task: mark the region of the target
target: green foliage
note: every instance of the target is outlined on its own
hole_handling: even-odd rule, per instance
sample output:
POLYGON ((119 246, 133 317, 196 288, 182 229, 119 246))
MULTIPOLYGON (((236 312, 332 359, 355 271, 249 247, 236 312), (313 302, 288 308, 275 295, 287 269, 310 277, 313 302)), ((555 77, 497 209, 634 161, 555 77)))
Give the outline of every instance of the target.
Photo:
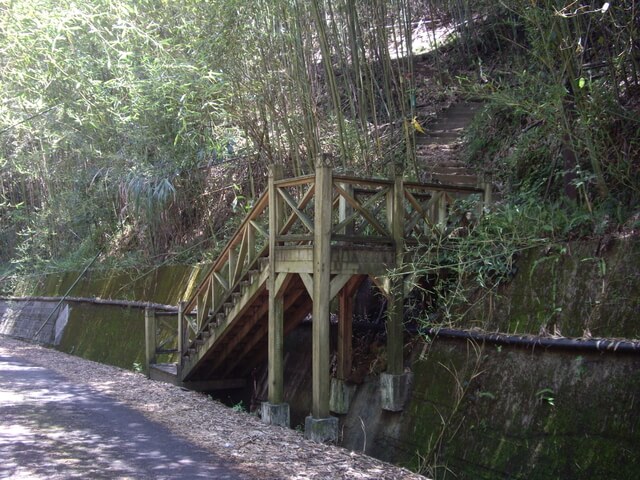
POLYGON ((553 390, 548 388, 543 388, 545 389, 540 390, 535 394, 538 401, 543 402, 550 406, 555 407, 555 394, 553 390))
MULTIPOLYGON (((436 324, 450 326, 468 325, 466 315, 475 303, 483 301, 486 296, 497 292, 498 287, 514 275, 516 258, 527 250, 544 246, 551 250, 557 245, 567 240, 593 234, 602 222, 606 214, 594 215, 587 210, 565 208, 558 204, 553 205, 535 201, 531 196, 506 205, 496 206, 494 210, 486 213, 474 224, 460 228, 457 223, 453 223, 436 237, 416 248, 410 268, 417 278, 425 278, 427 287, 419 283, 430 306, 424 313, 422 321, 428 325, 436 324)), ((478 209, 473 204, 459 203, 455 209, 464 214, 478 209)))
POLYGON ((93 2, 0 0, 0 69, 0 263, 12 263, 2 271, 25 274, 34 269, 76 268, 101 249, 107 253, 103 261, 129 264, 203 260, 227 235, 238 220, 226 218, 249 207, 264 183, 265 165, 274 162, 284 163, 287 174, 309 173, 319 153, 334 153, 336 165, 366 174, 378 173, 391 160, 419 172, 410 120, 415 118, 418 89, 431 81, 415 78, 412 43, 417 21, 427 20, 436 44, 436 30, 444 25, 458 25, 444 46, 432 54, 441 90, 451 88, 444 79, 450 67, 474 63, 478 79, 467 86, 473 94, 487 97, 491 102, 469 138, 468 159, 490 173, 510 200, 562 202, 570 190, 580 208, 596 218, 603 211, 618 219, 632 214, 640 194, 637 58, 632 53, 639 40, 630 1, 618 2, 605 9, 582 1, 566 7, 554 1, 474 2, 465 0, 325 1, 260 0, 251 4, 229 0, 164 2, 115 0, 93 2))
POLYGON ((633 20, 633 6, 627 1, 595 8, 590 2, 576 2, 563 6, 552 0, 534 3, 522 1, 509 4, 508 13, 518 34, 503 38, 518 48, 509 52, 512 68, 508 71, 485 69, 482 86, 473 85, 470 90, 488 99, 488 106, 469 136, 468 159, 492 172, 508 193, 525 191, 542 199, 558 200, 566 197, 582 202, 588 209, 597 208, 596 204, 619 203, 629 207, 638 204, 640 185, 636 160, 640 151, 640 118, 637 113, 639 81, 637 59, 630 55, 628 45, 639 43, 640 36, 633 20))
POLYGON ((244 405, 243 401, 239 401, 239 402, 233 405, 232 408, 233 411, 239 413, 246 412, 246 409, 244 405))
MULTIPOLYGON (((3 81, 0 91, 0 218, 2 226, 0 261, 13 260, 21 272, 58 258, 72 266, 103 246, 114 252, 139 248, 148 256, 162 255, 175 244, 180 229, 168 228, 177 215, 184 218, 185 205, 193 205, 191 188, 176 193, 182 175, 191 176, 194 167, 209 158, 231 139, 223 106, 228 90, 211 57, 200 55, 196 45, 205 41, 204 26, 194 21, 202 16, 202 5, 185 4, 158 9, 150 2, 132 4, 128 1, 83 3, 40 1, 3 2, 0 23, 3 39, 0 48, 3 81)), ((188 185, 202 189, 203 183, 191 180, 188 185)))

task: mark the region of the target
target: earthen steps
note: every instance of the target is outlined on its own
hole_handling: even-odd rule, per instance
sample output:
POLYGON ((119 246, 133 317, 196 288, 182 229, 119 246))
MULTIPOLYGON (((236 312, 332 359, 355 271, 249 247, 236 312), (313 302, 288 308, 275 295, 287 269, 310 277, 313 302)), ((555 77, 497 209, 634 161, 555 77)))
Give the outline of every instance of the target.
MULTIPOLYGON (((482 102, 468 101, 455 104, 444 110, 435 118, 422 125, 425 133, 417 133, 415 140, 417 161, 421 168, 420 175, 420 181, 448 184, 470 186, 480 186, 484 180, 481 175, 459 158, 459 148, 466 130, 482 107, 482 102)), ((419 118, 427 110, 418 108, 417 113, 419 118)))

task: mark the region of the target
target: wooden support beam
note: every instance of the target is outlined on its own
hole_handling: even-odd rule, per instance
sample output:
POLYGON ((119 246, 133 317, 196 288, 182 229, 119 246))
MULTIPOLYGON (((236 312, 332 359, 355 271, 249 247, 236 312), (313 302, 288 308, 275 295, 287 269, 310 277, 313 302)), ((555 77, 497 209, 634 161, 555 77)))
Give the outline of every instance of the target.
MULTIPOLYGON (((315 191, 315 184, 311 184, 306 192, 303 196, 298 205, 298 210, 304 210, 310 201, 314 197, 315 191)), ((282 235, 290 230, 290 229, 296 221, 297 217, 296 213, 292 213, 287 219, 282 226, 278 234, 282 235)))
POLYGON ((275 284, 275 296, 282 296, 293 278, 293 274, 282 273, 278 273, 276 277, 275 284))
MULTIPOLYGON (((348 203, 344 197, 339 196, 338 215, 338 226, 334 228, 333 234, 334 233, 345 235, 352 235, 354 232, 354 224, 349 221, 343 224, 347 218, 350 218, 353 213, 353 208, 348 203)), ((348 183, 341 183, 340 186, 352 196, 354 195, 353 185, 348 183)))
POLYGON ((292 210, 293 212, 299 219, 307 229, 309 232, 313 233, 313 224, 311 220, 306 214, 299 209, 299 205, 297 203, 288 193, 288 192, 280 188, 277 189, 278 194, 282 197, 292 210))
POLYGON ((247 246, 246 244, 247 252, 247 270, 251 269, 251 266, 256 257, 256 239, 255 230, 250 222, 246 227, 246 240, 247 246))
MULTIPOLYGON (((344 209, 344 219, 339 212, 339 216, 340 223, 333 228, 334 233, 349 235, 349 234, 353 233, 353 222, 357 216, 361 214, 359 210, 354 213, 352 205, 348 202, 344 196, 340 195, 339 198, 339 207, 344 209)), ((363 203, 361 204, 362 208, 366 210, 377 201, 384 197, 388 192, 389 188, 384 188, 377 192, 363 203)), ((351 195, 353 195, 353 190, 348 188, 343 183, 339 186, 351 195)), ((372 212, 374 215, 378 212, 372 212)))
POLYGON ((249 222, 252 227, 265 238, 269 239, 269 234, 260 224, 255 221, 252 220, 249 222))
POLYGON ((387 373, 398 375, 403 372, 403 319, 404 315, 403 308, 403 291, 404 283, 402 273, 404 266, 404 189, 402 173, 394 170, 393 178, 394 182, 392 193, 388 198, 388 207, 387 211, 394 241, 396 256, 396 269, 397 273, 390 278, 388 307, 387 308, 387 373))
MULTIPOLYGON (((257 320, 252 335, 248 335, 245 339, 244 345, 241 351, 233 355, 234 356, 225 363, 224 376, 228 375, 235 371, 238 366, 242 363, 242 367, 237 372, 241 377, 250 372, 253 364, 252 359, 248 359, 247 355, 253 351, 260 350, 260 342, 263 341, 265 336, 268 336, 268 324, 259 320, 264 315, 264 311, 259 311, 255 313, 257 320)), ((304 315, 300 316, 294 311, 292 311, 292 307, 305 293, 305 289, 292 289, 284 299, 284 311, 287 312, 284 330, 285 336, 292 328, 292 321, 297 326, 304 317, 309 313, 309 304, 305 302, 304 315)), ((264 351, 262 355, 257 355, 257 358, 264 359, 264 351)))
POLYGON ((277 277, 276 260, 276 234, 281 230, 284 207, 282 200, 277 193, 276 181, 281 179, 283 175, 282 167, 278 165, 271 165, 269 172, 269 181, 268 185, 269 193, 269 261, 268 298, 268 396, 270 404, 282 404, 284 399, 284 370, 283 363, 284 349, 283 345, 284 341, 283 322, 284 308, 282 296, 277 295, 276 281, 277 277))
POLYGON ((188 332, 188 327, 185 320, 184 315, 184 310, 185 302, 181 300, 178 304, 178 323, 177 327, 178 333, 178 339, 177 344, 178 352, 178 361, 177 374, 178 380, 182 380, 181 376, 182 372, 183 354, 185 353, 187 346, 187 340, 184 335, 188 332))
POLYGON ((234 286, 238 280, 239 281, 242 272, 245 265, 247 252, 248 252, 248 233, 251 227, 247 226, 242 236, 242 240, 241 242, 235 267, 233 270, 233 276, 229 283, 234 286))
POLYGON ((329 300, 332 300, 342 289, 352 276, 353 275, 347 274, 339 274, 334 276, 330 283, 330 289, 329 300))
POLYGON ((378 232, 384 236, 390 236, 389 230, 382 225, 378 222, 376 218, 346 191, 338 185, 335 185, 335 188, 342 197, 346 200, 349 205, 359 212, 370 225, 375 228, 378 232))
POLYGON ((310 274, 306 273, 299 273, 299 275, 311 299, 313 300, 313 278, 310 274))
POLYGON ((228 269, 228 279, 229 287, 232 288, 235 282, 234 275, 238 257, 237 252, 232 247, 228 252, 228 259, 227 263, 228 269))
MULTIPOLYGON (((339 297, 338 343, 337 354, 337 378, 341 380, 346 380, 351 373, 352 366, 353 316, 353 291, 349 287, 349 283, 340 290, 339 297)), ((354 277, 348 282, 351 283, 358 277, 354 277)))
POLYGON ((230 287, 229 284, 225 278, 219 273, 215 271, 213 273, 213 277, 217 280, 225 291, 228 291, 230 287))
MULTIPOLYGON (((330 377, 330 298, 331 236, 331 219, 333 184, 331 167, 321 159, 316 166, 316 185, 314 231, 313 262, 313 308, 312 347, 312 416, 317 419, 329 417, 330 377)), ((346 193, 348 202, 351 197, 346 193)))

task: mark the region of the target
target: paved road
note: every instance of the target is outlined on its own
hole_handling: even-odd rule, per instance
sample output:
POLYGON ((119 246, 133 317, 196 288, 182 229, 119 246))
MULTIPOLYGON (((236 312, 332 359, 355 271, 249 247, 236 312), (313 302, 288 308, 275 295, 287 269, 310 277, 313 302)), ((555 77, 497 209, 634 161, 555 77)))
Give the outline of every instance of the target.
POLYGON ((22 359, 0 354, 0 479, 64 479, 234 479, 251 477, 234 469, 232 464, 173 435, 162 426, 152 423, 140 414, 104 395, 73 384, 52 371, 26 362, 22 359))

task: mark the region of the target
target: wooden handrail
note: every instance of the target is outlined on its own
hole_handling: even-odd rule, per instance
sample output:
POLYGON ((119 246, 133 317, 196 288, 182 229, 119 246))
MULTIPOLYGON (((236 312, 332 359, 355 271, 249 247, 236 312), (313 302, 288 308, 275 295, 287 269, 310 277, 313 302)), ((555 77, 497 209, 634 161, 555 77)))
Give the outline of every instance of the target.
POLYGON ((201 295, 203 290, 208 286, 208 283, 214 271, 218 271, 226 262, 228 258, 229 251, 242 241, 245 229, 253 221, 261 215, 267 207, 269 202, 268 193, 266 190, 261 195, 252 210, 248 212, 235 233, 227 243, 215 262, 211 266, 208 270, 203 279, 185 305, 185 314, 192 312, 196 304, 198 295, 201 295))

